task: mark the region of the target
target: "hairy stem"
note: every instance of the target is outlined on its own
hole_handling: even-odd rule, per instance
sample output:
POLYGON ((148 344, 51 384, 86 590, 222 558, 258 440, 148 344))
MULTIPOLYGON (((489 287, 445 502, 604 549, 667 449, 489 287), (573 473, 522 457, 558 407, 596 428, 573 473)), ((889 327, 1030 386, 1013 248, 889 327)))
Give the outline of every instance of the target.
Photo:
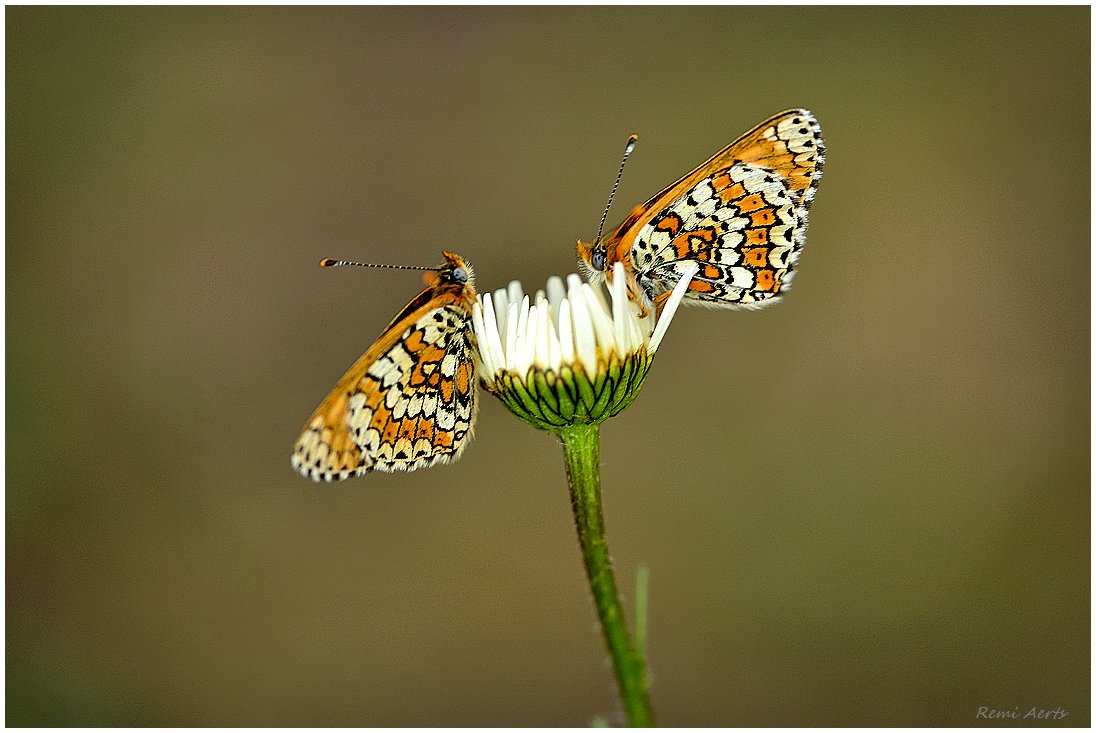
POLYGON ((630 636, 615 580, 606 541, 601 502, 599 456, 599 425, 578 424, 559 429, 558 434, 563 445, 576 527, 588 578, 629 725, 635 727, 653 726, 653 713, 649 696, 649 684, 644 651, 630 636))

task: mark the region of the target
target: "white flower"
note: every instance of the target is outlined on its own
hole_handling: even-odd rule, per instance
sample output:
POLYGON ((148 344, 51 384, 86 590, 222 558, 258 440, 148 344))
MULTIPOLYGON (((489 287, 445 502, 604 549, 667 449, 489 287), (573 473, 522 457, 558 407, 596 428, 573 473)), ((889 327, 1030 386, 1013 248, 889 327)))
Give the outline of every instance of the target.
POLYGON ((634 399, 696 267, 692 262, 671 293, 656 321, 653 313, 639 319, 639 308, 627 298, 623 266, 616 262, 610 288, 611 306, 600 288, 581 281, 577 274, 568 276, 565 287, 563 279, 553 276, 531 300, 518 282, 480 297, 473 309, 473 326, 478 344, 482 383, 521 417, 549 430, 576 422, 599 422, 619 412, 634 399))

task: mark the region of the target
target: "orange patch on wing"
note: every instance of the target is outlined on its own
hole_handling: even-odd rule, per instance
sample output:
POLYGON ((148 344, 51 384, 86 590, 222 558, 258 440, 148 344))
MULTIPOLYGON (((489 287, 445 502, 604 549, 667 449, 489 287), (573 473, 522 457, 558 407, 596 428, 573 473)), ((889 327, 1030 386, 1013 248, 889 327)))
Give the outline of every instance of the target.
POLYGON ((696 240, 702 244, 712 244, 715 239, 715 231, 714 227, 705 227, 699 228, 688 233, 690 241, 696 240))
POLYGON ((732 203, 741 198, 746 196, 746 192, 742 183, 736 183, 718 191, 718 194, 724 203, 732 203))
POLYGON ((775 216, 771 208, 765 208, 751 214, 751 221, 754 226, 764 226, 773 224, 775 221, 775 216))
POLYGON ((435 446, 446 448, 451 448, 453 444, 453 439, 454 435, 453 432, 443 430, 435 432, 433 442, 435 446))
POLYGON ((403 346, 409 353, 413 354, 424 348, 425 344, 422 337, 422 331, 418 330, 414 330, 403 342, 403 346))
POLYGON ((412 372, 409 382, 410 386, 415 387, 427 384, 436 388, 438 381, 438 371, 441 359, 445 356, 445 350, 433 345, 426 345, 419 354, 419 360, 412 372))
POLYGON ((692 280, 687 288, 697 292, 705 293, 714 291, 715 287, 710 283, 700 280, 692 280))
POLYGON ((773 270, 766 268, 757 272, 755 289, 763 291, 772 291, 775 287, 775 278, 773 270))
POLYGON ((361 384, 360 391, 367 394, 366 406, 374 410, 384 401, 384 392, 378 388, 378 382, 371 378, 367 377, 362 380, 361 384))
POLYGON ((445 354, 445 350, 435 345, 428 345, 422 352, 420 359, 421 361, 430 362, 440 362, 445 354))
POLYGON ((431 418, 421 418, 418 422, 417 428, 415 434, 416 439, 424 438, 429 439, 433 437, 435 428, 434 425, 434 420, 431 418))
MULTIPOLYGON (((428 363, 420 361, 415 366, 412 371, 409 381, 410 387, 419 387, 427 382, 431 370, 427 368, 428 363)), ((431 365, 436 368, 437 365, 431 365)))
POLYGON ((763 228, 746 229, 746 245, 762 245, 768 243, 768 230, 763 228))
POLYGON ((655 230, 668 232, 671 236, 676 236, 681 226, 681 221, 679 217, 671 214, 671 215, 663 217, 656 225, 655 230))
POLYGON ((789 187, 798 194, 803 194, 810 184, 812 179, 800 172, 793 173, 789 172, 785 176, 785 180, 789 187))
POLYGON ((393 424, 391 418, 391 412, 383 405, 379 405, 375 410, 369 427, 381 431, 389 424, 393 424))
POLYGON ((765 203, 761 195, 756 193, 742 198, 736 202, 736 204, 740 212, 745 213, 757 210, 765 206, 765 203))
POLYGON ((721 277, 721 270, 713 265, 705 265, 701 271, 703 277, 710 279, 715 279, 721 277))
POLYGON ((712 186, 714 190, 719 191, 724 189, 731 185, 731 180, 728 171, 724 170, 712 177, 712 186))
POLYGON ((339 429, 332 432, 330 436, 325 439, 329 446, 331 451, 340 454, 350 451, 357 451, 357 446, 352 440, 350 431, 347 429, 339 429))
POLYGON ((385 425, 382 435, 382 442, 389 443, 393 443, 397 438, 399 434, 400 422, 392 420, 385 425))
POLYGON ((677 259, 687 259, 692 252, 689 241, 688 236, 683 236, 676 239, 672 244, 677 255, 677 259))
POLYGON ((324 408, 324 412, 320 417, 322 428, 320 435, 322 442, 330 444, 335 440, 343 438, 342 433, 346 432, 344 428, 347 414, 347 404, 350 396, 344 392, 330 394, 324 408))
POLYGON ((462 395, 467 395, 471 386, 470 383, 471 369, 467 363, 461 363, 458 368, 456 376, 457 390, 462 395))
POLYGON ((744 262, 749 265, 755 267, 765 267, 768 263, 767 255, 769 250, 763 246, 745 250, 743 258, 744 262))
MULTIPOLYGON (((440 382, 440 385, 443 402, 449 402, 452 400, 453 392, 453 379, 445 379, 440 382)), ((437 374, 432 375, 432 379, 436 380, 439 375, 437 374)))
POLYGON ((360 451, 356 446, 351 449, 342 451, 335 450, 336 456, 331 468, 334 471, 351 470, 357 468, 360 463, 360 451))

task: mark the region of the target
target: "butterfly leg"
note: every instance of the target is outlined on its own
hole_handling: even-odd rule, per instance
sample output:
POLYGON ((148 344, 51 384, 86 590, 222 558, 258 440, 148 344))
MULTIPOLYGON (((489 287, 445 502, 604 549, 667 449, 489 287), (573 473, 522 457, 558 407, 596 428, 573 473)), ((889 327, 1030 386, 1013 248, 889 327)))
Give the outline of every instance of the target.
POLYGON ((656 310, 656 323, 661 317, 662 311, 667 301, 672 293, 672 291, 666 291, 659 294, 653 298, 656 310))

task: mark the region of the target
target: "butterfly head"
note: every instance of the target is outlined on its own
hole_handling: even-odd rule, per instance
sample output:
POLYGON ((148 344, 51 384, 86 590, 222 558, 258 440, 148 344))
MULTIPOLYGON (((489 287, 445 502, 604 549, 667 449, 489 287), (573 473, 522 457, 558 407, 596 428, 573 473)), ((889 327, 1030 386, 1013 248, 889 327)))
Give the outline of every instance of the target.
POLYGON ((611 265, 608 261, 608 252, 604 243, 590 243, 579 240, 576 248, 579 266, 588 281, 599 282, 603 280, 607 272, 611 271, 611 265))
POLYGON ((435 270, 428 271, 423 278, 426 285, 435 286, 446 284, 453 284, 466 288, 474 294, 474 272, 472 268, 460 255, 450 252, 442 252, 446 263, 435 270))
POLYGON ((587 281, 595 284, 602 283, 611 284, 613 280, 614 264, 619 261, 623 266, 626 289, 629 299, 639 305, 642 315, 646 313, 647 307, 652 303, 650 295, 642 291, 630 267, 630 261, 626 254, 623 258, 616 249, 607 247, 605 243, 589 243, 579 240, 577 244, 578 263, 580 270, 587 281))

